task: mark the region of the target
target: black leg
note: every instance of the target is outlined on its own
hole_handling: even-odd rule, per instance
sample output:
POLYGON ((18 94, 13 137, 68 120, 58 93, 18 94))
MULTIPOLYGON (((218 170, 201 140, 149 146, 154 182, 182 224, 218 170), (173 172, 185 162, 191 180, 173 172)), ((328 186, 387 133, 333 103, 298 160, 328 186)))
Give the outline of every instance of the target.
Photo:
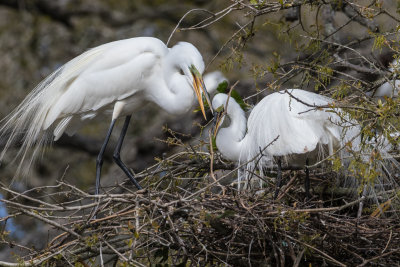
POLYGON ((99 194, 100 182, 101 170, 103 163, 103 156, 110 138, 111 134, 115 124, 116 120, 112 120, 110 126, 103 144, 97 158, 96 163, 96 189, 95 194, 97 195, 99 194))
POLYGON ((305 172, 306 175, 305 180, 305 188, 306 198, 309 199, 310 199, 310 184, 309 171, 308 167, 309 163, 309 159, 307 157, 306 159, 306 163, 305 172))
POLYGON ((278 196, 281 185, 282 179, 282 171, 281 164, 281 160, 280 156, 277 160, 278 167, 277 174, 276 190, 275 191, 274 199, 276 199, 278 196))
POLYGON ((129 178, 134 185, 139 189, 137 190, 141 190, 142 188, 139 184, 134 177, 132 173, 123 162, 120 157, 120 153, 124 139, 125 136, 128 128, 131 117, 132 116, 127 116, 124 123, 118 142, 113 155, 113 158, 116 163, 124 172, 129 178))

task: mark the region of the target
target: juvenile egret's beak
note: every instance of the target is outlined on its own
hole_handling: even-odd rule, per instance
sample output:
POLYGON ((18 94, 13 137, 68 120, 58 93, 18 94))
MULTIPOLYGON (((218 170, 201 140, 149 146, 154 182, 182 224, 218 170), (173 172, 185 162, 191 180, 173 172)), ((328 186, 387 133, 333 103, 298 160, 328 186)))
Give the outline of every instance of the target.
POLYGON ((218 132, 218 130, 221 124, 223 116, 224 116, 224 111, 219 111, 221 112, 216 112, 214 113, 213 124, 213 135, 215 138, 218 132))
POLYGON ((203 115, 206 120, 207 120, 205 112, 204 103, 203 104, 202 93, 203 93, 210 108, 212 114, 214 114, 211 103, 210 98, 205 86, 202 76, 193 65, 190 68, 191 73, 193 77, 193 87, 203 115))

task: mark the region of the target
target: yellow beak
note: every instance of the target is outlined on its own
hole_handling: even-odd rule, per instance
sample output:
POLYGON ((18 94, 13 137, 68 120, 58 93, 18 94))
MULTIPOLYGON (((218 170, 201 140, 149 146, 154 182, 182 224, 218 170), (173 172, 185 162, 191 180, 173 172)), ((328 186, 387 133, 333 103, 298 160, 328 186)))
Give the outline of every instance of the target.
POLYGON ((218 130, 222 121, 222 119, 224 115, 224 111, 219 112, 215 113, 214 117, 213 134, 215 138, 218 132, 218 130))
POLYGON ((204 103, 203 104, 202 93, 203 93, 210 108, 212 114, 214 114, 213 112, 211 103, 209 95, 207 91, 203 80, 200 74, 196 74, 192 72, 193 78, 193 87, 198 101, 203 115, 205 119, 206 120, 207 120, 205 112, 204 103))

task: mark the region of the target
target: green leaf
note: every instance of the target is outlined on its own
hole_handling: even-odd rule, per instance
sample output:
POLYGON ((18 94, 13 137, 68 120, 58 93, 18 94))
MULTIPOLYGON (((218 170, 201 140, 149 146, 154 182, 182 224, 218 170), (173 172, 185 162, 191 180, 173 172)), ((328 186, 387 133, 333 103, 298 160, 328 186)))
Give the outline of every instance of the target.
POLYGON ((218 91, 216 92, 222 93, 226 93, 227 91, 228 86, 228 82, 226 81, 222 81, 224 82, 221 82, 218 86, 216 90, 218 91))
MULTIPOLYGON (((247 111, 249 106, 245 103, 240 95, 237 91, 233 89, 231 92, 231 96, 240 106, 244 111, 247 111)), ((229 92, 228 87, 228 82, 226 81, 224 81, 220 83, 217 88, 217 92, 226 94, 229 92)))
POLYGON ((231 95, 231 96, 240 106, 244 111, 247 111, 249 107, 243 100, 239 93, 235 90, 232 90, 231 95))

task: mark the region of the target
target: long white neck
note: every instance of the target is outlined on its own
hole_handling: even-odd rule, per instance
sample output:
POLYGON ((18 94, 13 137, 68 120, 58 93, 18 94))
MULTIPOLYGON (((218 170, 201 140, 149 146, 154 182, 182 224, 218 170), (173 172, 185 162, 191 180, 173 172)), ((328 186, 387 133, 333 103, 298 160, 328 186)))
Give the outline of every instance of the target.
POLYGON ((160 90, 158 100, 158 104, 164 109, 168 112, 172 114, 181 114, 188 111, 191 107, 195 98, 193 89, 187 76, 180 73, 180 70, 174 60, 174 53, 170 52, 164 60, 162 65, 164 80, 167 87, 165 90, 160 90))
POLYGON ((223 155, 226 158, 233 161, 239 161, 240 155, 243 142, 246 132, 246 124, 247 122, 244 111, 241 108, 236 102, 230 101, 228 106, 227 115, 230 119, 231 123, 227 128, 220 129, 217 135, 216 140, 216 144, 218 149, 223 155))
POLYGON ((162 91, 161 105, 168 112, 172 114, 181 114, 186 112, 192 107, 195 97, 194 90, 192 86, 189 82, 187 76, 183 75, 177 70, 174 72, 171 71, 172 67, 165 63, 164 68, 164 73, 165 81, 167 85, 167 90, 162 91))
MULTIPOLYGON (((150 88, 150 100, 154 102, 170 114, 182 114, 188 111, 192 107, 195 97, 194 90, 192 86, 192 78, 188 68, 189 64, 185 61, 187 56, 184 52, 181 52, 180 46, 175 46, 169 50, 161 61, 161 63, 158 67, 158 71, 154 74, 153 78, 154 84, 150 88), (185 71, 184 75, 181 71, 185 71)), ((200 53, 199 55, 201 61, 202 59, 200 53)), ((202 60, 200 64, 204 64, 202 60)))

